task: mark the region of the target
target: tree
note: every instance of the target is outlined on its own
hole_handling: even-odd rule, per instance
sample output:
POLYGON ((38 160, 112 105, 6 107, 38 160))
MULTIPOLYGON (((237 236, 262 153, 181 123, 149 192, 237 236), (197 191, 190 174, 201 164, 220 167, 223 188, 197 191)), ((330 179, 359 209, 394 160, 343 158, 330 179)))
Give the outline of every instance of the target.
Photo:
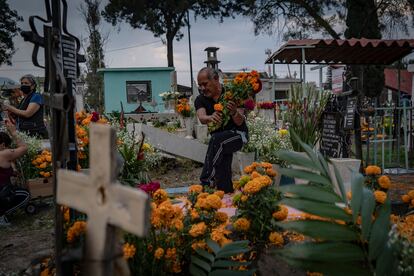
POLYGON ((168 67, 174 67, 173 56, 173 42, 174 38, 180 40, 183 36, 179 29, 187 24, 185 15, 189 10, 193 11, 195 17, 200 16, 206 18, 211 16, 220 18, 220 22, 225 17, 231 16, 226 7, 228 1, 209 0, 211 1, 195 0, 139 0, 135 1, 123 0, 110 0, 103 14, 106 20, 114 25, 120 22, 124 21, 128 23, 134 28, 142 28, 151 31, 156 38, 165 35, 167 46, 167 51, 168 67))
POLYGON ((13 37, 21 30, 17 26, 17 22, 23 19, 18 15, 16 10, 11 10, 6 0, 0 0, 0 65, 5 63, 11 66, 11 58, 15 52, 14 44, 13 41, 13 37))
POLYGON ((103 46, 104 42, 99 29, 101 22, 101 15, 99 9, 102 0, 84 0, 85 6, 81 4, 80 10, 83 17, 88 26, 89 44, 86 50, 86 62, 87 70, 85 80, 87 87, 87 94, 88 104, 94 108, 102 112, 103 110, 103 76, 97 72, 99 68, 105 68, 104 59, 103 46))

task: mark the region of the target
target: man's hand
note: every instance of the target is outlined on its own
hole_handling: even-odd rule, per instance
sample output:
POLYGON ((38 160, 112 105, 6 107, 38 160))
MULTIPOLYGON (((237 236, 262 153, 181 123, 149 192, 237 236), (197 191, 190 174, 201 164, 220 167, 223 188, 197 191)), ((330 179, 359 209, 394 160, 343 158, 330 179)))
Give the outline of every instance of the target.
POLYGON ((227 105, 227 109, 229 110, 229 114, 232 116, 234 116, 236 114, 237 110, 237 106, 234 101, 229 101, 227 105))
POLYGON ((216 123, 218 124, 222 122, 222 113, 220 112, 215 111, 211 116, 210 114, 210 122, 216 123))
POLYGON ((1 107, 2 111, 8 111, 9 106, 7 104, 1 103, 1 107))

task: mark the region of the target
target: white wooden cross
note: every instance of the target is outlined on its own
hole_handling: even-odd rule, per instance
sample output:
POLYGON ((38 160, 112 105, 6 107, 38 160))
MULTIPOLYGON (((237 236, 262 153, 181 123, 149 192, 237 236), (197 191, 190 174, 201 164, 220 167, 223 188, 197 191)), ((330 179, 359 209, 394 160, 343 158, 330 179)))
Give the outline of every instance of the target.
POLYGON ((87 273, 84 275, 114 275, 114 263, 115 247, 117 243, 116 226, 138 236, 145 236, 150 224, 149 220, 150 210, 149 199, 146 193, 134 188, 124 186, 117 182, 116 141, 115 130, 106 125, 92 124, 90 128, 90 175, 67 170, 58 170, 57 175, 57 202, 87 214, 88 218, 87 223, 85 251, 85 262, 87 273))

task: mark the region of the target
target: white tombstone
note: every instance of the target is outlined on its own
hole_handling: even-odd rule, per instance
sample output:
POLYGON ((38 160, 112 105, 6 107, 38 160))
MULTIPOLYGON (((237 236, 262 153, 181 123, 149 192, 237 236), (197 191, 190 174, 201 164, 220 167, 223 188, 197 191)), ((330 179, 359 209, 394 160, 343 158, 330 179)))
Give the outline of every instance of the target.
POLYGON ((85 275, 115 275, 113 258, 115 253, 115 246, 117 242, 117 227, 141 237, 145 235, 150 225, 149 220, 150 211, 149 198, 145 193, 137 189, 121 185, 116 179, 118 171, 116 159, 116 139, 115 130, 106 125, 92 124, 90 128, 90 170, 89 175, 67 170, 57 170, 57 192, 56 199, 59 204, 66 205, 88 215, 85 248, 85 275))

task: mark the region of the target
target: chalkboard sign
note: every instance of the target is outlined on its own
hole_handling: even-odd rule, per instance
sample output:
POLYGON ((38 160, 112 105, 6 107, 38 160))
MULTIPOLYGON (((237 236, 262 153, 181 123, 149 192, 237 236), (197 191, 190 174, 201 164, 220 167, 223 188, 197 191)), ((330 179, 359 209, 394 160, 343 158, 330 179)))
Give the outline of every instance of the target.
POLYGON ((341 117, 340 113, 336 112, 325 112, 322 117, 322 132, 320 146, 320 150, 322 154, 326 157, 336 158, 340 157, 341 149, 341 137, 339 132, 339 128, 341 121, 341 117))
POLYGON ((347 100, 347 104, 345 116, 344 121, 344 129, 354 129, 355 111, 356 111, 357 103, 357 97, 349 97, 347 100))

